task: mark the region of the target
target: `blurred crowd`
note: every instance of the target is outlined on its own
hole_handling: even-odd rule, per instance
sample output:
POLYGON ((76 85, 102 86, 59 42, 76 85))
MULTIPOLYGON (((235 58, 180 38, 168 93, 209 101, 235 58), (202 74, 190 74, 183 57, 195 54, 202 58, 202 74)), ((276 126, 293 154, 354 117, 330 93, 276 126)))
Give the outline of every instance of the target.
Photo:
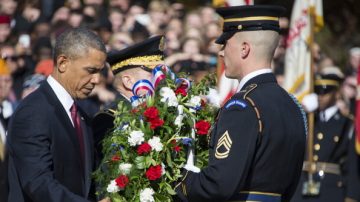
MULTIPOLYGON (((12 111, 21 99, 38 87, 40 82, 53 70, 52 49, 56 37, 69 27, 87 26, 99 34, 107 45, 108 51, 122 49, 133 43, 141 41, 155 34, 164 34, 166 38, 165 55, 166 53, 165 63, 176 72, 186 72, 195 82, 200 80, 204 75, 217 71, 218 58, 217 53, 221 47, 213 42, 221 32, 221 19, 215 12, 210 0, 203 3, 201 7, 187 8, 184 4, 169 0, 144 1, 136 0, 28 0, 21 1, 8 0, 0 0, 0 52, 4 67, 0 74, 0 101, 12 104, 12 111)), ((339 98, 339 105, 343 111, 353 115, 356 90, 356 75, 360 62, 360 48, 355 48, 340 51, 348 51, 348 61, 346 66, 340 68, 343 73, 344 80, 339 98)), ((115 99, 112 87, 112 72, 105 68, 102 74, 102 82, 94 91, 91 99, 83 102, 88 107, 91 114, 96 113, 101 107, 115 99)), ((282 39, 276 52, 273 67, 279 82, 282 82, 284 75, 284 57, 286 49, 286 36, 289 22, 286 18, 281 20, 282 32, 282 39)), ((327 66, 336 66, 332 60, 323 53, 318 45, 314 45, 313 49, 317 71, 327 66)))

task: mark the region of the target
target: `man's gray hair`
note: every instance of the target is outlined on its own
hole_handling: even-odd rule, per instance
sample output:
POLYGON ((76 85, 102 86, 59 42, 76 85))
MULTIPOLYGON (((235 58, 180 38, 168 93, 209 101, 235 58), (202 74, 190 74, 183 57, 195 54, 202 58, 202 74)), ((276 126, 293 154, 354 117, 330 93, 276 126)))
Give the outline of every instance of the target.
POLYGON ((105 45, 101 38, 91 30, 84 28, 74 28, 66 31, 59 36, 56 40, 54 51, 53 59, 55 64, 58 56, 60 55, 64 55, 71 58, 77 58, 86 54, 89 50, 89 48, 93 48, 102 52, 106 54, 106 50, 105 45))

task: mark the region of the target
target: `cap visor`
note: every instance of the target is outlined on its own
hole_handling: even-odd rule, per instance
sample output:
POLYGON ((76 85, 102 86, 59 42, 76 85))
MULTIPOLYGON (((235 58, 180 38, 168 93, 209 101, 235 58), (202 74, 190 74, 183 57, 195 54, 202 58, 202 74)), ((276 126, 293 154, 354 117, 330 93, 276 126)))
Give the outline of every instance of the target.
POLYGON ((215 43, 218 44, 225 44, 225 42, 233 36, 236 32, 230 31, 232 32, 224 32, 216 39, 215 43))

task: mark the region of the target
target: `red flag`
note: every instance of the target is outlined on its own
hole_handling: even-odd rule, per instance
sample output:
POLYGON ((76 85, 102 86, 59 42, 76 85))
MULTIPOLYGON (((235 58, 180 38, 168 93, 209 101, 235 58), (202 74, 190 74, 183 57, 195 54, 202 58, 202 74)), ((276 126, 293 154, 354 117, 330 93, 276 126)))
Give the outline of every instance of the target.
POLYGON ((356 137, 355 143, 356 151, 360 156, 360 75, 359 66, 358 70, 357 79, 357 91, 356 104, 355 123, 356 135, 355 139, 356 137))

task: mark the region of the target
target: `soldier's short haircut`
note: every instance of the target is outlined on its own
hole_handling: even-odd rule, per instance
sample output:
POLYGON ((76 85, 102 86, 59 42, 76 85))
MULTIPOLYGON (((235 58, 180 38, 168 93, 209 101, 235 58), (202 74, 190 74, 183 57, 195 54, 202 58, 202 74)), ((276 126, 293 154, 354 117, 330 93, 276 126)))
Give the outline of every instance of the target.
POLYGON ((99 36, 92 31, 88 29, 84 28, 73 28, 75 29, 70 29, 61 34, 56 40, 53 57, 55 65, 58 55, 64 55, 73 59, 82 56, 88 52, 90 47, 91 48, 98 50, 106 54, 106 49, 104 43, 99 36))

